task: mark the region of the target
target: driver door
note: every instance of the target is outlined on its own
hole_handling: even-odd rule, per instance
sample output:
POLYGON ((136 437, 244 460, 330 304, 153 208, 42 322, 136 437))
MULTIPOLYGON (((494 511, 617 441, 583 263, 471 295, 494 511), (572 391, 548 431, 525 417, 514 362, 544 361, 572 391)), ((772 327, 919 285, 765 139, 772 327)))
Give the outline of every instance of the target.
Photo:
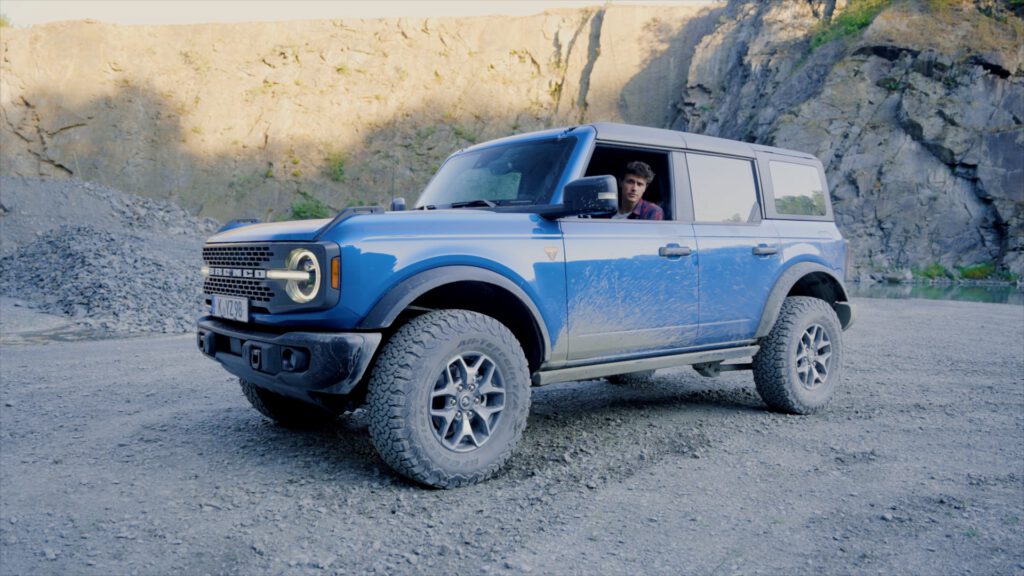
POLYGON ((561 224, 565 242, 569 349, 569 361, 662 352, 691 346, 697 336, 698 318, 698 279, 696 261, 697 246, 691 224, 669 220, 658 221, 591 219, 563 219, 561 224))

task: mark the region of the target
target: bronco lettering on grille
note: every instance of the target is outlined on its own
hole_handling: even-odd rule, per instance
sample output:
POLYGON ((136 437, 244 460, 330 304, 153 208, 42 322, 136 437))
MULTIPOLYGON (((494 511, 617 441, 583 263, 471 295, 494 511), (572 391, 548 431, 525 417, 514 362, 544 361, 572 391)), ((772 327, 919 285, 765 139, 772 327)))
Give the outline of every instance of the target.
POLYGON ((224 268, 220 267, 210 267, 208 275, 217 277, 240 278, 262 279, 266 279, 266 271, 258 269, 224 268))

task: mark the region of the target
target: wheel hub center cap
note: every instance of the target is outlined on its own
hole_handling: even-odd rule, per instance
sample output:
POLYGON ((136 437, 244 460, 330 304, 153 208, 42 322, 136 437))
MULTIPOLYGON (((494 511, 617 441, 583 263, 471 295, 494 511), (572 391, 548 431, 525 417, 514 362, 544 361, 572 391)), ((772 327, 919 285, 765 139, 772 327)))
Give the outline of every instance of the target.
POLYGON ((460 407, 463 409, 468 409, 473 403, 471 395, 467 394, 462 394, 464 395, 460 395, 458 402, 460 407))

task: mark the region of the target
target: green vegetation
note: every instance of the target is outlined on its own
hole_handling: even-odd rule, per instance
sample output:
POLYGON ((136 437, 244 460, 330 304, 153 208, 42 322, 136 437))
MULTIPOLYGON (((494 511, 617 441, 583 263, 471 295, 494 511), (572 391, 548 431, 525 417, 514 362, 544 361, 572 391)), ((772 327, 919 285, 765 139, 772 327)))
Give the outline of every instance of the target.
POLYGON ((186 50, 180 52, 183 62, 200 75, 209 71, 210 65, 207 57, 206 57, 200 52, 193 50, 186 50))
POLYGON ((428 139, 436 133, 437 126, 433 125, 427 125, 417 129, 416 134, 418 140, 421 145, 423 141, 428 139))
POLYGON ((291 203, 291 215, 293 219, 311 219, 326 218, 330 216, 332 212, 331 209, 322 202, 305 191, 300 190, 296 192, 300 197, 291 203))
POLYGON ((996 272, 996 268, 994 264, 990 262, 986 262, 968 266, 958 267, 958 270, 962 278, 970 280, 980 280, 993 278, 996 272))
POLYGON ((549 95, 553 102, 558 102, 560 98, 563 87, 563 82, 551 82, 549 85, 549 95))
POLYGON ((262 185, 265 178, 257 172, 242 174, 235 174, 228 183, 229 195, 236 200, 243 200, 248 197, 249 193, 257 189, 262 185))
POLYGON ((933 263, 922 269, 913 269, 912 271, 914 278, 924 278, 932 280, 946 278, 951 278, 952 274, 943 266, 937 263, 933 263))
POLYGON ((940 11, 948 9, 952 2, 952 0, 927 0, 927 4, 930 9, 936 11, 940 11))
POLYGON ((921 268, 912 269, 913 279, 918 280, 966 280, 970 281, 987 280, 1014 282, 1018 279, 1015 274, 1005 271, 1000 271, 994 262, 985 262, 966 266, 957 266, 954 272, 938 263, 933 263, 921 268))
POLYGON ((898 91, 905 87, 905 84, 901 81, 895 78, 889 77, 877 81, 877 85, 890 91, 898 91))
POLYGON ((478 140, 480 135, 461 125, 456 125, 452 126, 452 131, 455 136, 471 144, 475 144, 478 140))
POLYGON ((0 28, 4 28, 12 26, 11 25, 11 23, 9 19, 6 15, 0 14, 0 28))
POLYGON ((837 16, 827 23, 823 22, 811 36, 810 49, 813 51, 821 46, 838 39, 856 35, 869 26, 877 15, 890 4, 892 0, 851 0, 846 8, 837 16))
POLYGON ((345 179, 346 173, 345 169, 346 165, 346 157, 342 152, 336 151, 329 151, 325 159, 325 172, 328 178, 334 182, 341 182, 345 179))
POLYGON ((371 206, 380 205, 380 202, 369 199, 357 198, 351 198, 347 200, 345 206, 346 208, 359 207, 371 206))

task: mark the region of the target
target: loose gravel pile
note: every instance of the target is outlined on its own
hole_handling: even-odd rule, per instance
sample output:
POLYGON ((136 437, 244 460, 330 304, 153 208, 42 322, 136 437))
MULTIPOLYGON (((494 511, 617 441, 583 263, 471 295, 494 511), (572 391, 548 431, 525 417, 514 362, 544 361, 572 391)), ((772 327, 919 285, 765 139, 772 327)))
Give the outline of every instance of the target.
POLYGON ((116 333, 165 332, 182 332, 190 329, 201 311, 201 283, 199 279, 197 258, 180 259, 158 250, 139 250, 149 244, 142 236, 98 230, 89 226, 64 225, 43 235, 0 260, 0 292, 29 301, 43 312, 67 315, 83 325, 116 333))
POLYGON ((219 226, 214 220, 195 218, 172 202, 142 198, 94 184, 71 180, 0 179, 3 255, 0 259, 0 294, 18 299, 43 312, 68 316, 81 326, 112 334, 187 332, 193 328, 195 319, 202 311, 200 267, 202 241, 219 226))

